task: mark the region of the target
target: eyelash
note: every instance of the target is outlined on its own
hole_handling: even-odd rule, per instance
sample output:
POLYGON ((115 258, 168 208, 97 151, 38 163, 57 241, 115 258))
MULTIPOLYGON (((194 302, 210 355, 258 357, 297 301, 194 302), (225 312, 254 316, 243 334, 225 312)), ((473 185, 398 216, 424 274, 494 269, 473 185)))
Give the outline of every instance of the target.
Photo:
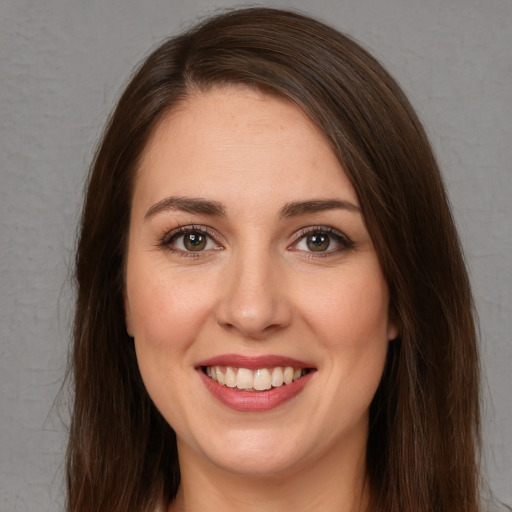
POLYGON ((199 233, 206 236, 210 240, 214 242, 217 247, 221 246, 219 245, 216 234, 211 230, 203 226, 195 225, 190 225, 188 226, 181 226, 169 232, 166 232, 160 241, 159 245, 165 249, 181 257, 190 257, 194 258, 201 257, 201 253, 205 251, 188 251, 180 249, 176 249, 172 244, 176 242, 179 238, 192 233, 199 233))
MULTIPOLYGON (((297 234, 294 242, 287 247, 291 251, 302 252, 304 257, 309 258, 319 258, 328 257, 342 252, 346 250, 351 250, 355 248, 355 243, 345 235, 332 227, 319 225, 301 229, 297 234), (331 241, 341 246, 341 248, 331 249, 324 251, 308 251, 296 249, 296 246, 307 237, 313 235, 327 235, 331 241)), ((217 235, 211 230, 203 226, 197 225, 191 225, 187 226, 181 226, 169 232, 166 232, 161 238, 159 245, 169 251, 182 257, 190 257, 194 258, 201 257, 204 251, 189 251, 175 248, 172 244, 176 242, 179 238, 192 233, 199 233, 204 235, 209 239, 214 242, 217 247, 213 250, 218 250, 222 248, 221 244, 217 240, 217 235)))
POLYGON ((297 233, 296 239, 289 247, 292 251, 298 249, 292 249, 295 247, 303 240, 307 237, 313 235, 325 235, 329 237, 330 241, 340 245, 342 247, 335 249, 331 249, 324 251, 302 251, 305 258, 323 258, 335 255, 345 251, 346 250, 351 250, 355 248, 355 243, 348 237, 346 235, 330 226, 317 225, 304 228, 297 233))

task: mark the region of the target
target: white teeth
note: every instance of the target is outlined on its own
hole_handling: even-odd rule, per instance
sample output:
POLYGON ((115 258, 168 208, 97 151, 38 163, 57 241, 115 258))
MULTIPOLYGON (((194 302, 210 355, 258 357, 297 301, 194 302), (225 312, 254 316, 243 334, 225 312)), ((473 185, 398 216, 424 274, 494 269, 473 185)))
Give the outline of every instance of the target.
POLYGON ((270 372, 266 369, 258 369, 254 377, 254 382, 253 386, 255 390, 261 391, 271 389, 272 386, 270 372))
POLYGON ((280 367, 276 367, 272 372, 272 378, 271 383, 273 387, 278 387, 282 385, 284 381, 283 371, 280 367))
POLYGON ((283 377, 284 375, 284 381, 286 384, 290 384, 293 380, 294 375, 294 371, 292 367, 286 367, 284 370, 283 377))
POLYGON ((216 366, 215 369, 217 380, 220 383, 218 384, 224 385, 225 383, 225 377, 221 370, 219 366, 216 366))
POLYGON ((225 381, 225 385, 228 387, 232 388, 236 387, 237 375, 235 371, 230 367, 226 367, 225 381))
POLYGON ((236 386, 239 389, 250 389, 254 387, 254 378, 251 370, 243 368, 239 368, 237 375, 236 386))
POLYGON ((213 366, 205 368, 205 374, 215 381, 230 388, 237 388, 241 390, 252 391, 263 391, 282 386, 284 384, 289 384, 299 379, 307 373, 306 369, 289 367, 276 367, 271 369, 265 368, 258 369, 254 371, 246 368, 238 368, 227 366, 213 366))

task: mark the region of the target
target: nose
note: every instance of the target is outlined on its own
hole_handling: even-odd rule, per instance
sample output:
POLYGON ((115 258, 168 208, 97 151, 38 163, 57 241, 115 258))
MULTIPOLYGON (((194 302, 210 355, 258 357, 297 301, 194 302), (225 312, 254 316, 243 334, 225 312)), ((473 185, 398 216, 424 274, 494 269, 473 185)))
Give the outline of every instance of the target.
POLYGON ((235 262, 232 262, 226 270, 225 280, 222 284, 222 291, 216 309, 216 315, 218 324, 225 329, 232 331, 247 339, 263 340, 272 334, 285 328, 290 325, 292 314, 291 304, 287 297, 285 280, 282 272, 267 252, 266 254, 247 256, 240 254, 235 262))

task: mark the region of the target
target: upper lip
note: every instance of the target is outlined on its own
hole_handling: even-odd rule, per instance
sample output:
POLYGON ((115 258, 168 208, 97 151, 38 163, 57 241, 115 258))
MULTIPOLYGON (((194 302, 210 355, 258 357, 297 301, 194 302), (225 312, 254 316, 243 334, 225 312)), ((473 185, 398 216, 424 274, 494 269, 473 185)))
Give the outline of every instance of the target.
POLYGON ((279 367, 308 368, 315 368, 309 363, 292 358, 278 355, 271 355, 249 356, 238 354, 223 354, 201 361, 195 366, 199 367, 220 366, 227 366, 241 368, 245 368, 255 370, 264 368, 279 367))

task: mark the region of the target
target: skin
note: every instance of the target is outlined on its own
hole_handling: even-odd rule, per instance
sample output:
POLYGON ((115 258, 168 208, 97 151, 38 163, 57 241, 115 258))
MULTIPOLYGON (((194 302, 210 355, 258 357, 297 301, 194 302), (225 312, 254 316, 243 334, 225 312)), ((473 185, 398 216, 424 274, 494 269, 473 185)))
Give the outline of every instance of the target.
POLYGON ((177 435, 182 481, 176 500, 168 506, 171 511, 214 510, 333 510, 346 511, 365 510, 369 492, 365 483, 365 456, 369 407, 382 375, 388 344, 398 333, 388 314, 388 289, 358 205, 355 191, 323 135, 298 107, 290 101, 238 86, 194 93, 160 123, 150 142, 135 179, 127 255, 125 311, 128 331, 134 338, 140 370, 151 398, 177 435), (278 355, 305 361, 316 370, 298 395, 270 411, 240 412, 225 406, 208 391, 197 369, 198 362, 217 355, 234 353, 247 356, 278 355), (200 198, 221 204, 224 215, 187 211, 174 207, 160 208, 167 197, 200 198), (328 250, 312 251, 303 228, 330 227, 353 242, 347 246, 327 234, 328 250), (283 208, 291 202, 334 200, 347 202, 355 207, 296 212, 283 217, 283 208), (208 229, 208 242, 202 251, 188 251, 182 235, 169 236, 175 229, 191 226, 208 229))

